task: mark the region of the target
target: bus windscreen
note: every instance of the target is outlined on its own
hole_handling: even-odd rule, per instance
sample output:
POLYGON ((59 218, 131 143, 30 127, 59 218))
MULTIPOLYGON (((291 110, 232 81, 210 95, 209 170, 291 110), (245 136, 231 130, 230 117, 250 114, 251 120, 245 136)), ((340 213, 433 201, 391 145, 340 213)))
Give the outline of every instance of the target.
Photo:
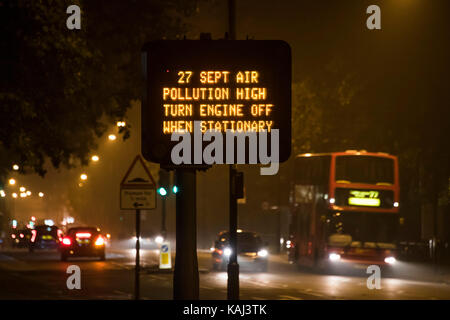
POLYGON ((391 158, 368 156, 337 156, 336 160, 335 181, 346 181, 350 183, 383 184, 394 184, 394 162, 391 158))
POLYGON ((328 235, 338 234, 343 235, 347 235, 352 238, 350 242, 363 242, 386 243, 394 243, 398 232, 398 216, 394 214, 388 213, 358 212, 343 212, 338 215, 334 215, 329 219, 328 228, 328 235))

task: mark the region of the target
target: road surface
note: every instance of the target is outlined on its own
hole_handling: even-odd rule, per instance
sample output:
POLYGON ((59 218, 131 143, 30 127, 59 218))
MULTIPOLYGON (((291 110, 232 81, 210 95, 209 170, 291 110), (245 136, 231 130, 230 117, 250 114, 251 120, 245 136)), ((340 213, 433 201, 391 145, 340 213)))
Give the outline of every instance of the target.
MULTIPOLYGON (((106 261, 98 261, 94 259, 83 258, 61 262, 57 251, 38 251, 32 254, 23 249, 7 250, 0 251, 0 299, 131 299, 134 291, 134 249, 108 248, 106 261), (81 290, 69 290, 65 282, 70 275, 65 272, 70 265, 78 265, 81 270, 81 290)), ((445 275, 435 274, 429 268, 425 271, 414 265, 400 262, 398 266, 404 268, 405 274, 399 278, 382 277, 380 289, 368 289, 366 270, 361 270, 359 274, 324 275, 306 271, 301 271, 294 265, 289 264, 284 255, 271 255, 269 262, 269 271, 265 273, 242 270, 240 277, 240 299, 261 300, 269 299, 282 300, 328 299, 450 299, 450 284, 445 275)), ((159 272, 155 267, 158 260, 158 250, 146 249, 142 250, 141 299, 172 299, 172 284, 173 274, 169 272, 159 272)), ((200 299, 226 299, 227 272, 211 272, 210 254, 206 251, 199 251, 200 285, 200 299)))

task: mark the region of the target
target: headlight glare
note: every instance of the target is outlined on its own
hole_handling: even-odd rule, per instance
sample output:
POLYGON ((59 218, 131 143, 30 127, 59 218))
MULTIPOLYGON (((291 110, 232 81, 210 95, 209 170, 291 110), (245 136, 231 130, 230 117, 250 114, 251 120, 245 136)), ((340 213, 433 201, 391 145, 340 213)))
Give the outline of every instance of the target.
POLYGON ((265 249, 261 249, 263 250, 259 250, 257 253, 258 256, 261 257, 266 257, 268 255, 268 251, 265 249))
POLYGON ((329 259, 332 261, 339 261, 341 258, 342 257, 338 254, 334 253, 330 253, 329 255, 329 259))
POLYGON ((389 256, 391 257, 386 257, 384 260, 386 263, 392 265, 396 263, 396 261, 395 257, 389 256))
POLYGON ((230 256, 232 252, 233 251, 229 248, 225 248, 224 251, 223 250, 225 256, 230 256))

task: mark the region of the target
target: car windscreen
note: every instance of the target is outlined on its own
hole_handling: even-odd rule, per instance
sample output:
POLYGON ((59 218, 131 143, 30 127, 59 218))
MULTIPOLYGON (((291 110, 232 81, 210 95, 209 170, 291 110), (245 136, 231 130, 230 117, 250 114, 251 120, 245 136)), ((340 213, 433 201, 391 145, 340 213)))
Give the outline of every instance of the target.
POLYGON ((57 237, 57 232, 58 228, 57 227, 45 226, 39 226, 34 230, 36 230, 38 235, 50 235, 56 237, 57 237))
MULTIPOLYGON (((241 252, 252 252, 260 250, 263 246, 263 242, 261 238, 258 234, 254 233, 247 232, 243 232, 241 233, 237 233, 237 243, 238 251, 241 252)), ((225 245, 229 245, 229 235, 227 234, 222 236, 219 240, 225 245)))
POLYGON ((91 233, 93 235, 98 233, 97 229, 95 228, 72 228, 74 229, 69 229, 68 234, 69 236, 73 236, 77 234, 78 233, 91 233))

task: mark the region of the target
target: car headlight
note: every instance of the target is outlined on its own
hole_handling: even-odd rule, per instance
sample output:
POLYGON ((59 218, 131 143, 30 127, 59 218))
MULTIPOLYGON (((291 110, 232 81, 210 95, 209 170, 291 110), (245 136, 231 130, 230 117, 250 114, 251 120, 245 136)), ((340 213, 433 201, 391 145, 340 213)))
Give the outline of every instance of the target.
POLYGON ((224 251, 223 250, 225 256, 230 256, 232 252, 233 251, 229 248, 225 248, 224 251))
POLYGON ((261 257, 266 257, 268 255, 268 251, 265 249, 261 249, 263 250, 259 250, 257 253, 258 256, 261 257))
POLYGON ((391 257, 387 257, 383 260, 388 264, 391 264, 392 265, 396 263, 396 261, 395 257, 389 256, 391 257))
POLYGON ((161 236, 156 236, 155 238, 155 242, 158 244, 162 244, 164 242, 164 238, 161 236))
POLYGON ((335 253, 331 253, 330 255, 329 253, 329 260, 334 261, 338 261, 342 258, 341 257, 340 255, 335 253))

